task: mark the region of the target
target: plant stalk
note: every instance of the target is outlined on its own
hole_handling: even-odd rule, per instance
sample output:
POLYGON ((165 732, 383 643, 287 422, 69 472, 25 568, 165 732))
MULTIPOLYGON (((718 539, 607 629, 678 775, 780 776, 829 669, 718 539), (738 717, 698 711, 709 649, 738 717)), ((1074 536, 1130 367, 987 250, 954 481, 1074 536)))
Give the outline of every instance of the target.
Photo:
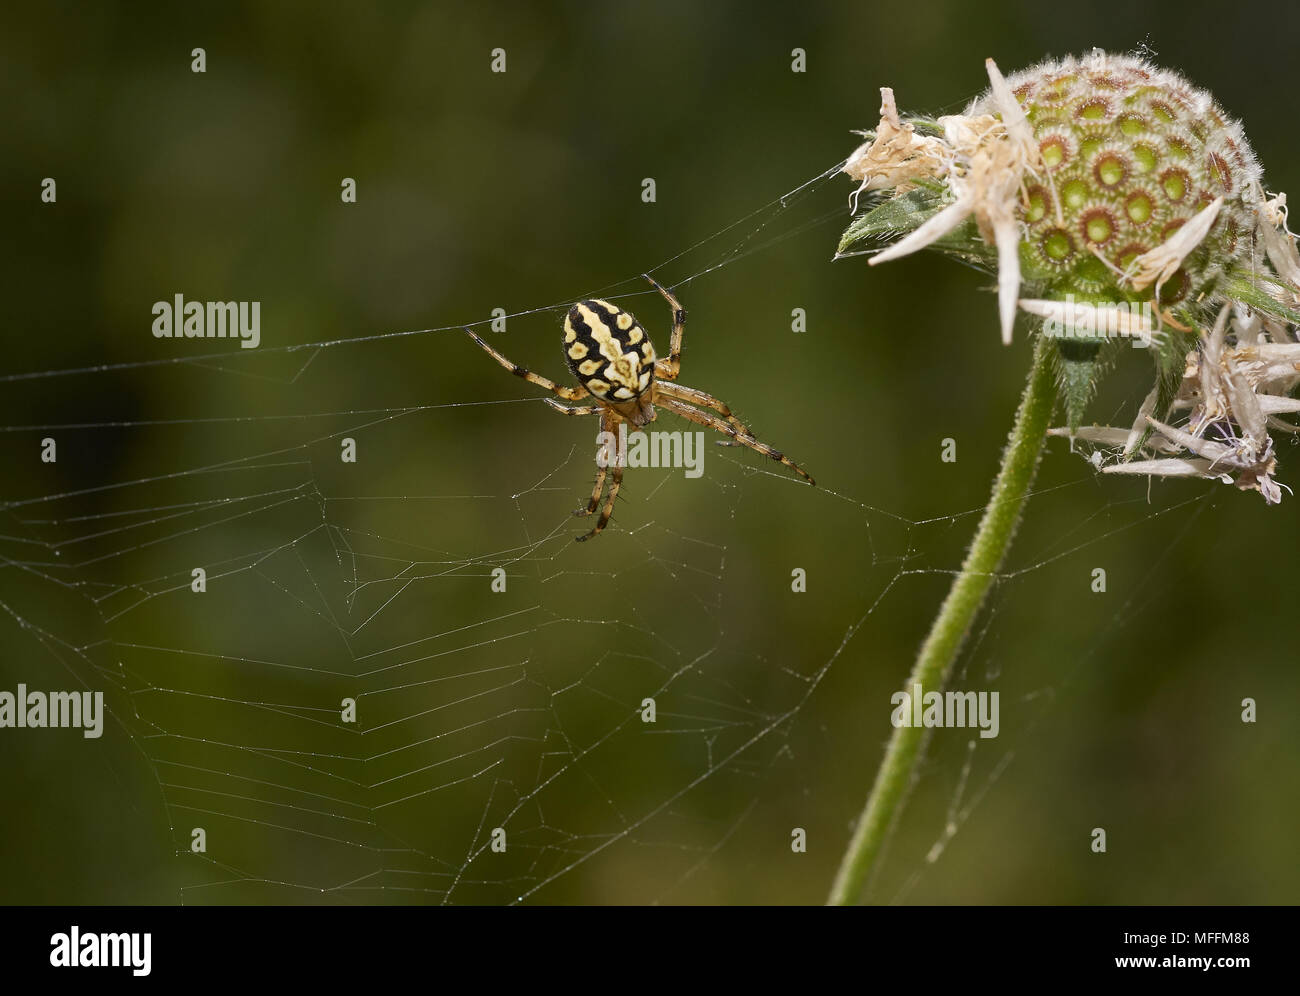
MULTIPOLYGON (((950 670, 994 579, 1005 558, 1022 515, 1037 470, 1056 399, 1049 337, 1038 335, 1032 365, 993 489, 970 549, 921 648, 905 689, 910 693, 920 684, 922 691, 941 690, 947 682, 950 670)), ((829 906, 855 904, 871 874, 921 759, 925 728, 908 725, 894 728, 883 760, 836 877, 828 901, 829 906)))

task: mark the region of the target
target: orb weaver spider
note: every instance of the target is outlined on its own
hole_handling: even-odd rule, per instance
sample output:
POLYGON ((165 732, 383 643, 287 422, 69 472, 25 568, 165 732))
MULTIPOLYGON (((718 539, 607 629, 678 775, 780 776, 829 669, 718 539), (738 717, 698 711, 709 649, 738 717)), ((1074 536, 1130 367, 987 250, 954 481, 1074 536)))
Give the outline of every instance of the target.
MULTIPOLYGON (((659 359, 644 329, 630 312, 607 301, 593 298, 573 304, 564 321, 564 346, 566 362, 581 386, 568 388, 512 362, 468 328, 464 329, 473 341, 507 370, 566 401, 595 400, 594 406, 569 407, 549 397, 544 402, 569 416, 600 415, 601 431, 617 435, 619 423, 627 422, 637 429, 657 419, 656 406, 731 437, 720 444, 745 446, 790 468, 813 486, 813 478, 776 449, 757 439, 724 402, 700 390, 675 383, 680 370, 686 314, 677 299, 649 275, 642 275, 667 301, 674 318, 668 359, 659 359)), ((593 530, 575 538, 581 542, 599 534, 610 521, 623 476, 623 467, 615 460, 608 495, 593 530)), ((573 514, 583 516, 595 514, 606 486, 607 468, 598 460, 597 478, 589 502, 573 514)))

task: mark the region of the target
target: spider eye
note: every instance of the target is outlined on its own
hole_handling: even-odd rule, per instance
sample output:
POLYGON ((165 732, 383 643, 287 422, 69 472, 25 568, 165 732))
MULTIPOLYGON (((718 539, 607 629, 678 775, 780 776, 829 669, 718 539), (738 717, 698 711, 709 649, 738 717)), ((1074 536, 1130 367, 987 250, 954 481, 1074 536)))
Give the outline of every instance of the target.
POLYGON ((653 379, 656 356, 645 330, 631 313, 607 301, 593 299, 576 303, 570 309, 564 323, 564 345, 566 362, 577 380, 596 398, 621 403, 636 397, 648 389, 653 379))

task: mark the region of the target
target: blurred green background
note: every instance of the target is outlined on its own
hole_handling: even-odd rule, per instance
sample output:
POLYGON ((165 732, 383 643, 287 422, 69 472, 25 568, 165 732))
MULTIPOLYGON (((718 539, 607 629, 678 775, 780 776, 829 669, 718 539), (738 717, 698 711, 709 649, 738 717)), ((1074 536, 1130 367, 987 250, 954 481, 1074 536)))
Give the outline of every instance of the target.
MULTIPOLYGON (((888 737, 888 707, 976 523, 1029 359, 1027 335, 1002 348, 989 277, 925 253, 881 268, 831 258, 853 184, 834 177, 783 208, 771 203, 839 162, 877 118, 878 86, 891 85, 905 111, 955 112, 984 86, 987 55, 1008 73, 1050 55, 1145 44, 1243 118, 1272 190, 1300 190, 1291 63, 1300 14, 1286 5, 943 3, 656 3, 310 5, 40 5, 3 13, 5 285, 0 688, 103 688, 114 718, 99 742, 65 732, 0 731, 0 900, 11 903, 341 902, 820 903, 888 737), (691 312, 681 382, 713 392, 819 479, 809 490, 751 453, 709 449, 701 480, 659 470, 630 471, 612 529, 582 546, 569 513, 590 491, 594 425, 558 417, 455 330, 500 308, 516 315, 492 342, 518 362, 564 380, 558 326, 566 303, 599 290, 635 310, 665 351, 669 316, 637 275, 654 266, 691 312), (151 305, 173 296, 262 302, 262 349, 151 337, 151 305), (337 722, 340 699, 359 700, 357 726, 337 722), (358 464, 339 462, 341 437, 358 440, 358 464), (495 826, 507 829, 507 852, 484 850, 495 826), (41 178, 57 179, 57 204, 39 202, 41 178), (189 592, 192 567, 209 571, 207 593, 189 592), (340 203, 341 178, 357 179, 358 203, 340 203), (57 438, 58 463, 39 462, 43 437, 57 438), (190 854, 191 828, 206 829, 207 854, 190 854), (648 695, 660 714, 650 727, 636 713, 648 695), (206 49, 207 73, 190 72, 192 48, 206 49), (808 853, 791 853, 793 828, 807 830, 808 853), (807 73, 790 72, 793 48, 807 50, 807 73), (507 592, 490 592, 493 567, 507 570, 507 592), (793 568, 807 570, 807 593, 790 592, 793 568), (955 465, 938 459, 946 437, 958 441, 955 465), (806 309, 808 331, 791 332, 791 309, 806 309), (642 178, 656 178, 657 202, 642 203, 642 178), (282 347, 363 338, 323 350, 282 347)), ((963 732, 939 732, 868 899, 921 903, 1294 903, 1300 894, 1296 845, 1300 681, 1287 631, 1299 508, 1217 485, 1104 479, 1054 441, 1007 570, 962 659, 954 686, 1001 692, 1001 736, 971 749, 963 732), (1108 853, 1090 853, 1092 828, 1108 829, 1108 853), (1239 721, 1245 696, 1259 702, 1258 724, 1239 721), (1107 593, 1089 590, 1094 567, 1107 570, 1107 593)), ((1129 420, 1150 379, 1146 354, 1133 351, 1092 409, 1098 421, 1129 420)), ((1279 480, 1296 485, 1294 450, 1283 443, 1279 480)))

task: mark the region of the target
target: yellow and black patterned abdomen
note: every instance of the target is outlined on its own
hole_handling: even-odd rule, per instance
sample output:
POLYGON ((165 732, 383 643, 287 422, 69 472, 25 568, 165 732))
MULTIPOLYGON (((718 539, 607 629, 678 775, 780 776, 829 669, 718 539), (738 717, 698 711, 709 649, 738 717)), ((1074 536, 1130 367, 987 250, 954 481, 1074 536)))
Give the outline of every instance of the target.
POLYGON ((607 301, 595 299, 573 304, 565 320, 564 350, 567 363, 581 384, 596 398, 613 403, 621 403, 638 397, 650 387, 654 374, 655 352, 647 334, 631 313, 607 301))

